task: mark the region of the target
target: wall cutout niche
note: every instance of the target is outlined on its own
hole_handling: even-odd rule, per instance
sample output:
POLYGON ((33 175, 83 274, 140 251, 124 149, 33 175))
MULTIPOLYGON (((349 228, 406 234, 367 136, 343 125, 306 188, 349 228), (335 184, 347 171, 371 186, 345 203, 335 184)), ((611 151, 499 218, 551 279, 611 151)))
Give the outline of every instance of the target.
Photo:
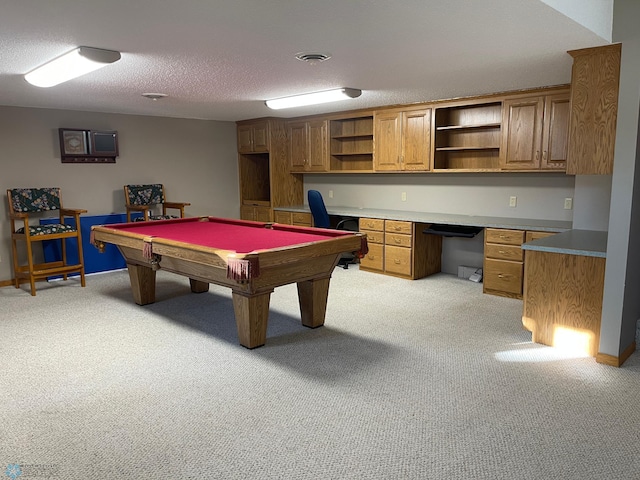
POLYGON ((59 131, 61 158, 61 163, 116 163, 116 158, 119 154, 118 145, 117 131, 103 131, 65 128, 60 128, 59 131))

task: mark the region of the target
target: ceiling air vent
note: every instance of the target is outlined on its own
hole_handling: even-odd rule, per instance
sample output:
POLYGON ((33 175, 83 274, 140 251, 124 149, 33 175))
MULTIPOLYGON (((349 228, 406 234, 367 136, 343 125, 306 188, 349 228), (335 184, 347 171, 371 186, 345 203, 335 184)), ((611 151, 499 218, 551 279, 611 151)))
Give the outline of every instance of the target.
POLYGON ((331 54, 315 53, 300 53, 296 54, 296 59, 312 64, 317 64, 325 61, 331 58, 331 54))

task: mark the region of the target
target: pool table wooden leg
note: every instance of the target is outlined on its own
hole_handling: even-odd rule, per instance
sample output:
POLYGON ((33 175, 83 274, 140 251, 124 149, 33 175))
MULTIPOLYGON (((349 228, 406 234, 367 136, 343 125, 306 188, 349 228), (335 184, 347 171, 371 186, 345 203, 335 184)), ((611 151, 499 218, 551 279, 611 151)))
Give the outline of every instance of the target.
POLYGON ((311 328, 315 328, 323 325, 325 320, 327 302, 330 279, 330 277, 322 278, 299 282, 297 284, 302 323, 303 325, 311 328))
POLYGON ((144 305, 156 302, 155 301, 156 271, 149 267, 133 264, 127 264, 134 301, 139 305, 144 305))
POLYGON ((245 347, 251 349, 264 345, 266 341, 267 321, 268 321, 270 297, 273 290, 254 295, 249 296, 233 291, 232 295, 237 327, 238 335, 240 344, 245 347))
POLYGON ((204 293, 209 291, 209 288, 210 284, 208 282, 204 282, 190 278, 189 277, 191 292, 194 293, 204 293))

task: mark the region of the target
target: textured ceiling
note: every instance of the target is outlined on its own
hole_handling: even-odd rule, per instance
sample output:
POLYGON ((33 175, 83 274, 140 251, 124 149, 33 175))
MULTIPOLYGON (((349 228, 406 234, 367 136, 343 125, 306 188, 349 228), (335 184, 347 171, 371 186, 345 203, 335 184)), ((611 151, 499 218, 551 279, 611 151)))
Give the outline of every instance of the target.
POLYGON ((21 106, 232 121, 267 116, 288 117, 456 97, 570 82, 571 57, 565 51, 606 44, 602 38, 539 0, 133 0, 6 0, 0 10, 0 105, 21 106), (88 75, 48 89, 33 87, 22 78, 25 72, 79 45, 121 51, 122 60, 88 75), (361 88, 364 94, 355 100, 275 112, 266 107, 263 100, 336 87, 361 88), (320 52, 332 54, 332 59, 318 65, 309 65, 294 58, 298 52, 320 52), (154 102, 140 96, 146 92, 164 92, 168 97, 154 102))

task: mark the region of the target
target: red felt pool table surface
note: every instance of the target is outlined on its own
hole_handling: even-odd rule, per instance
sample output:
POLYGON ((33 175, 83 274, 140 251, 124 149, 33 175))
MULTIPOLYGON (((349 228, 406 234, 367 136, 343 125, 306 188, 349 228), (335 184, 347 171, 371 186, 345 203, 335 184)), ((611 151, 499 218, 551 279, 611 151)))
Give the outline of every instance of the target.
POLYGON ((114 229, 139 235, 164 239, 207 247, 244 253, 255 251, 273 249, 320 241, 343 236, 352 235, 352 232, 301 227, 210 217, 194 218, 148 222, 138 222, 110 225, 114 229))
POLYGON ((208 291, 210 282, 231 288, 237 327, 240 344, 251 349, 265 344, 270 295, 275 287, 297 282, 302 324, 314 328, 324 324, 330 276, 342 253, 353 252, 361 256, 367 252, 366 236, 358 232, 350 232, 209 217, 200 217, 161 221, 137 222, 92 227, 91 241, 101 251, 107 243, 116 245, 126 260, 134 299, 140 306, 155 302, 155 276, 157 270, 165 270, 190 278, 191 292, 200 293, 208 291))

